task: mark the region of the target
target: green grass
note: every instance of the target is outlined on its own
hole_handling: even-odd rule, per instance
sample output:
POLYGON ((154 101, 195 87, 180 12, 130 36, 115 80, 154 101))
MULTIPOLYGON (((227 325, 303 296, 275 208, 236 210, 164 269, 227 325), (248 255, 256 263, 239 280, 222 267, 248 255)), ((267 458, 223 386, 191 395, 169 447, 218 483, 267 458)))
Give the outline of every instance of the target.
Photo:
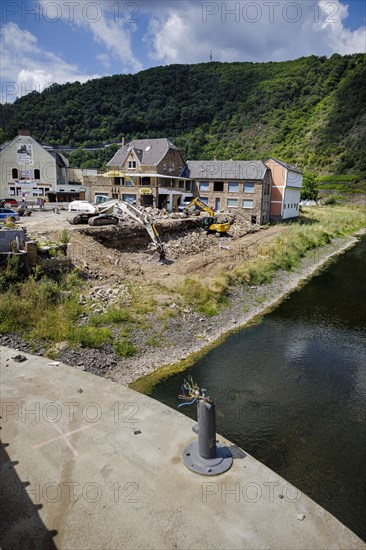
POLYGON ((187 278, 178 290, 185 302, 191 305, 198 311, 203 313, 207 316, 212 316, 218 313, 223 305, 227 302, 227 297, 230 287, 240 284, 246 286, 259 285, 272 282, 277 270, 289 271, 298 265, 307 252, 331 243, 334 238, 350 235, 358 229, 366 225, 365 213, 364 209, 332 207, 315 210, 305 210, 299 221, 290 223, 287 231, 275 237, 270 246, 259 248, 257 257, 235 267, 230 273, 222 274, 213 280, 199 280, 192 278, 187 278))
POLYGON ((111 332, 109 328, 98 328, 87 326, 77 326, 72 328, 69 332, 68 336, 68 340, 72 345, 80 344, 84 347, 89 348, 93 348, 97 349, 102 347, 105 344, 113 342, 113 337, 111 332))
POLYGON ((50 350, 55 343, 65 341, 74 346, 78 345, 95 349, 111 343, 119 357, 131 357, 138 351, 138 344, 131 341, 131 335, 135 326, 146 333, 147 340, 141 342, 151 347, 165 345, 158 335, 149 333, 151 314, 155 314, 160 321, 163 330, 169 330, 171 317, 178 316, 186 303, 194 310, 208 317, 218 314, 227 303, 231 288, 239 284, 245 286, 249 294, 250 286, 270 283, 278 270, 290 271, 298 265, 307 253, 332 242, 334 238, 348 236, 365 225, 365 210, 355 207, 334 206, 315 209, 304 209, 302 216, 296 223, 287 224, 286 230, 273 238, 270 245, 259 248, 257 256, 236 266, 232 271, 208 279, 189 277, 172 294, 171 298, 158 305, 157 298, 161 297, 161 290, 157 287, 131 288, 127 301, 109 308, 101 315, 91 314, 88 325, 82 325, 80 315, 88 311, 88 304, 85 308, 79 304, 80 290, 83 284, 78 272, 60 274, 57 279, 47 278, 40 273, 23 281, 19 260, 11 259, 0 274, 0 334, 16 333, 33 343, 50 344, 50 350), (172 301, 179 304, 179 309, 169 308, 172 301))
POLYGON ((217 314, 220 310, 223 304, 227 303, 227 285, 222 278, 210 282, 203 280, 203 281, 192 278, 187 278, 179 288, 178 291, 182 296, 185 302, 193 307, 198 311, 209 317, 217 314))
POLYGON ((115 307, 110 307, 105 313, 98 315, 92 315, 89 321, 91 325, 96 327, 104 325, 111 325, 128 324, 134 322, 134 319, 131 314, 128 310, 124 308, 120 309, 115 307))
POLYGON ((125 338, 120 338, 114 345, 114 349, 115 353, 121 357, 128 357, 133 356, 136 352, 137 350, 134 344, 129 340, 125 338))

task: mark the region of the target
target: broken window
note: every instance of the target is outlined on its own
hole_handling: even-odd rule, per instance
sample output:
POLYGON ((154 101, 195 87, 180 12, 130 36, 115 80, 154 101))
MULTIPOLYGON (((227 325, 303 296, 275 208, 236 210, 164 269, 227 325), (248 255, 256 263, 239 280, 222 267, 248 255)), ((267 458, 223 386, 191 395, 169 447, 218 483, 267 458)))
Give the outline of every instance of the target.
POLYGON ((223 192, 224 190, 224 182, 215 181, 213 185, 213 190, 217 192, 223 192))

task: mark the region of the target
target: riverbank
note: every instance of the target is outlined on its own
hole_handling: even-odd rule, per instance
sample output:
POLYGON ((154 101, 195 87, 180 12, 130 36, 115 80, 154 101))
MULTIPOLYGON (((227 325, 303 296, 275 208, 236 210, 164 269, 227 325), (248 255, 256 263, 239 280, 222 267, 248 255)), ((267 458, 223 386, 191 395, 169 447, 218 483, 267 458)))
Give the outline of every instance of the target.
POLYGON ((211 348, 218 346, 232 333, 246 326, 260 322, 261 316, 273 309, 293 292, 297 290, 313 276, 339 255, 355 245, 359 240, 355 237, 334 239, 331 244, 309 252, 303 259, 298 267, 291 272, 283 271, 277 271, 275 280, 271 283, 245 288, 241 286, 234 288, 229 298, 229 302, 225 309, 207 323, 200 317, 197 327, 197 317, 186 316, 182 323, 173 349, 167 354, 167 350, 157 350, 144 357, 131 359, 127 368, 116 376, 115 381, 129 385, 134 389, 148 394, 154 385, 163 378, 175 372, 183 371, 211 348))
POLYGON ((298 222, 274 226, 255 235, 247 235, 230 244, 211 245, 210 253, 162 266, 149 266, 144 273, 145 284, 127 279, 97 287, 90 282, 84 283, 75 273, 58 282, 43 279, 39 281, 32 279, 9 290, 0 300, 0 333, 0 344, 51 358, 145 392, 159 379, 173 372, 182 371, 210 348, 220 344, 230 333, 250 323, 258 322, 260 316, 275 306, 331 259, 357 242, 352 234, 365 223, 362 212, 340 209, 309 210, 298 222))

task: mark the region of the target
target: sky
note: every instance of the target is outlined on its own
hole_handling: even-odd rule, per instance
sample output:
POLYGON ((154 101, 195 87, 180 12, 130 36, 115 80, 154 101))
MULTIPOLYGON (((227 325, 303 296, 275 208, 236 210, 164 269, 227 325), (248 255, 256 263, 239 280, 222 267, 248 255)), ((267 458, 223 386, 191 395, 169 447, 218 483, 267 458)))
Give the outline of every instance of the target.
POLYGON ((40 91, 54 82, 61 83, 77 81, 84 82, 90 79, 122 73, 133 73, 159 65, 194 63, 213 61, 227 62, 238 61, 262 62, 288 60, 310 55, 352 54, 366 51, 366 0, 192 0, 1 0, 1 64, 0 68, 1 102, 12 102, 32 91, 40 91))

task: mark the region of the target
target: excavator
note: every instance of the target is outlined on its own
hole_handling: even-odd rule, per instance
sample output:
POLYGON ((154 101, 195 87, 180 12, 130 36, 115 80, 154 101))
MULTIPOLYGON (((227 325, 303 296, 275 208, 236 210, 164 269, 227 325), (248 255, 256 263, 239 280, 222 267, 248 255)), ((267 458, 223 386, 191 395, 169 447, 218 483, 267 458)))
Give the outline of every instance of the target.
POLYGON ((198 207, 201 210, 207 212, 210 216, 203 218, 203 226, 207 233, 208 234, 213 233, 217 233, 221 236, 226 234, 230 229, 231 225, 229 221, 227 220, 218 221, 217 217, 215 215, 215 211, 202 202, 199 197, 195 197, 184 209, 184 213, 188 214, 190 209, 194 206, 198 207))
POLYGON ((73 216, 68 220, 71 225, 86 223, 91 226, 100 226, 113 224, 117 225, 125 215, 131 218, 138 223, 144 226, 150 237, 155 248, 160 256, 160 261, 165 260, 165 253, 164 246, 161 240, 152 218, 146 213, 141 211, 131 204, 123 201, 111 200, 98 205, 94 205, 84 201, 83 210, 76 211, 72 209, 72 202, 70 206, 73 216))

